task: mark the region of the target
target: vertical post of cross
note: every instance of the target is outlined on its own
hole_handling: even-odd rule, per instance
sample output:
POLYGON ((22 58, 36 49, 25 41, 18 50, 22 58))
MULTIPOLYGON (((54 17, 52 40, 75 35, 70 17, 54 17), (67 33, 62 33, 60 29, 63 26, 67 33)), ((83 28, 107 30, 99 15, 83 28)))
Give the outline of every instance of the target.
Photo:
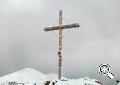
POLYGON ((62 24, 62 10, 59 10, 59 27, 60 25, 59 34, 59 41, 57 42, 59 42, 58 55, 58 60, 59 58, 58 63, 58 78, 60 81, 62 74, 62 26, 61 28, 62 24))
POLYGON ((65 29, 69 29, 73 28, 80 27, 79 23, 75 23, 66 25, 62 25, 62 18, 63 20, 62 14, 62 10, 59 10, 59 26, 47 27, 44 28, 44 31, 47 31, 45 32, 50 31, 58 30, 59 31, 58 40, 58 78, 60 81, 63 73, 62 72, 62 31, 65 29))

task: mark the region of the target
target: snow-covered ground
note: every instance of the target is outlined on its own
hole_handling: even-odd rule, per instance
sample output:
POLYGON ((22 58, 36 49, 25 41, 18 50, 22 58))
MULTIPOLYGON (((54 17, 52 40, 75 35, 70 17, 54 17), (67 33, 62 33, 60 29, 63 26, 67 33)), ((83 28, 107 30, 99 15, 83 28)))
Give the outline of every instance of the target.
POLYGON ((99 80, 92 79, 85 77, 87 78, 73 79, 68 79, 64 77, 62 77, 62 80, 58 80, 57 77, 57 75, 53 73, 51 74, 46 74, 46 75, 38 71, 31 68, 26 68, 24 69, 23 69, 14 73, 12 73, 8 75, 1 77, 0 78, 0 85, 8 85, 8 82, 15 82, 13 81, 20 83, 24 83, 24 85, 34 85, 35 83, 41 85, 45 85, 46 80, 47 81, 50 81, 50 85, 52 85, 53 82, 55 82, 55 84, 56 85, 102 85, 96 82, 97 81, 99 80), (56 82, 54 81, 58 81, 56 82))
POLYGON ((120 81, 119 83, 116 85, 120 85, 120 81))
POLYGON ((14 81, 21 83, 27 83, 25 84, 29 83, 28 84, 36 82, 40 82, 38 83, 48 80, 48 77, 44 74, 31 68, 26 68, 24 69, 23 69, 14 73, 12 73, 8 75, 1 77, 0 78, 0 83, 5 83, 9 82, 14 81))

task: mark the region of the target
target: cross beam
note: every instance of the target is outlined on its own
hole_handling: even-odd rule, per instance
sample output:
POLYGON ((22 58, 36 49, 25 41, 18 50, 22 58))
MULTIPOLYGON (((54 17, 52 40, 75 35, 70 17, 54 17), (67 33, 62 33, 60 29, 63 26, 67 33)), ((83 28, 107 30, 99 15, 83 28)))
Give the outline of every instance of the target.
POLYGON ((77 23, 65 25, 62 25, 62 10, 59 10, 59 26, 49 27, 44 28, 44 31, 50 31, 59 30, 59 40, 58 38, 59 43, 58 46, 59 44, 58 52, 58 56, 59 60, 58 65, 58 79, 60 80, 62 76, 62 33, 63 29, 73 28, 78 27, 79 27, 81 26, 77 23))
POLYGON ((48 31, 59 30, 61 28, 62 29, 66 29, 71 28, 80 27, 78 23, 72 23, 74 24, 65 25, 52 27, 48 27, 44 28, 44 31, 48 31))

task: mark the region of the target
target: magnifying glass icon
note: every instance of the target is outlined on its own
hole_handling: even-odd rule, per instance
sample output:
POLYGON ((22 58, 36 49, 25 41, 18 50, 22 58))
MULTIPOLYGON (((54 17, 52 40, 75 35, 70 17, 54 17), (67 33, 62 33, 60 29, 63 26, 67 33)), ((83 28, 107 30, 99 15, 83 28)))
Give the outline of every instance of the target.
POLYGON ((99 73, 102 75, 106 75, 111 79, 115 78, 114 77, 114 76, 110 71, 110 66, 107 64, 101 64, 99 67, 99 73))

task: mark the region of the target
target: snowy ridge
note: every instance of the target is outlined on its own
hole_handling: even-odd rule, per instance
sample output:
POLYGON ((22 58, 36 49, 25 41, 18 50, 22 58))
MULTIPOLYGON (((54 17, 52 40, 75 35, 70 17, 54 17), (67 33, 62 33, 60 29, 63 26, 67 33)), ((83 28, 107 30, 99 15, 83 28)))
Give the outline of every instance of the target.
POLYGON ((13 81, 20 83, 24 83, 24 85, 34 85, 35 83, 41 85, 45 85, 46 80, 47 81, 50 81, 50 84, 48 85, 52 85, 53 82, 55 82, 55 84, 56 85, 89 85, 87 84, 92 85, 101 85, 101 84, 94 82, 96 81, 95 79, 91 79, 86 77, 87 78, 73 79, 69 79, 62 77, 62 80, 61 81, 56 78, 59 77, 55 74, 54 73, 45 75, 45 74, 42 73, 31 68, 26 68, 21 70, 10 74, 2 77, 0 77, 0 84, 3 85, 8 85, 8 82, 15 82, 13 81), (58 81, 56 82, 54 81, 58 81))
POLYGON ((23 83, 32 82, 38 82, 48 80, 47 76, 44 74, 31 68, 26 68, 24 69, 11 74, 1 77, 0 78, 0 82, 9 82, 14 81, 23 83))

